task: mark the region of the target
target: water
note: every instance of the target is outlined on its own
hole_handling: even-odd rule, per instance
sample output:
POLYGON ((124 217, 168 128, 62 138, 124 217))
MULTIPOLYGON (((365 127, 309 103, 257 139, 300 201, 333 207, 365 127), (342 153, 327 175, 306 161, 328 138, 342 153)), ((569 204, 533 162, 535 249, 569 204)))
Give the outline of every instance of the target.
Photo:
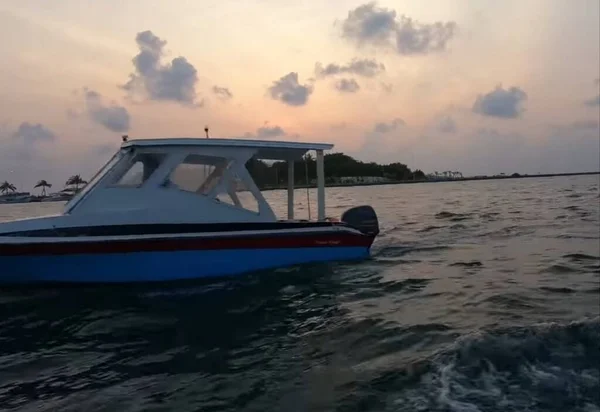
MULTIPOLYGON (((329 189, 328 215, 338 215, 353 204, 372 203, 381 217, 382 233, 373 246, 374 259, 358 264, 321 264, 254 274, 232 281, 178 284, 172 286, 114 287, 0 291, 0 409, 23 411, 342 411, 600 411, 600 301, 599 176, 572 177, 329 189)), ((0 205, 0 219, 52 213, 60 209, 60 204, 0 205)), ((268 192, 280 212, 285 212, 285 192, 268 192)), ((306 215, 305 192, 298 190, 299 217, 306 215)))

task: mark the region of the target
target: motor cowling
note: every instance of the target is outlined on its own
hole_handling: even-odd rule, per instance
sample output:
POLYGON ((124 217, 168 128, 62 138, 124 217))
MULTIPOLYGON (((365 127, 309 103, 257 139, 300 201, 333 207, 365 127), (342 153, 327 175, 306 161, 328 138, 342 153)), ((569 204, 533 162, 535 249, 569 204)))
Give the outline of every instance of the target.
POLYGON ((377 236, 379 233, 379 225, 377 216, 375 210, 370 206, 364 205, 351 208, 342 214, 341 221, 352 227, 356 228, 363 233, 370 236, 377 236))

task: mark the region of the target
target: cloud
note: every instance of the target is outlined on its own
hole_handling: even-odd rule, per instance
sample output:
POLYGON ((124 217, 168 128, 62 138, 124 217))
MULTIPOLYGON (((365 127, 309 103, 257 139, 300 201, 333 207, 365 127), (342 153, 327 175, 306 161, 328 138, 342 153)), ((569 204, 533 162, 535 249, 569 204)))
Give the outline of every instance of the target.
POLYGON ((262 139, 267 139, 277 137, 281 137, 286 135, 286 133, 283 128, 279 126, 275 126, 271 127, 267 126, 263 126, 263 127, 257 129, 256 136, 257 138, 262 139))
POLYGON ((391 93, 393 90, 393 84, 389 83, 381 82, 381 86, 382 90, 386 93, 391 93))
POLYGON ((51 179, 58 164, 49 161, 49 156, 57 152, 49 149, 59 140, 57 135, 47 127, 39 123, 22 122, 15 131, 0 124, 0 175, 2 180, 7 180, 16 185, 18 190, 31 190, 33 184, 41 178, 51 179))
POLYGON ((343 93, 355 93, 359 91, 360 87, 356 80, 352 79, 345 79, 345 78, 338 80, 333 86, 339 91, 343 93))
POLYGON ((600 128, 600 123, 596 120, 584 120, 582 121, 576 121, 570 124, 570 127, 580 130, 595 130, 600 128))
POLYGON ((346 130, 348 127, 349 126, 348 123, 344 122, 339 122, 341 123, 332 124, 330 127, 331 130, 336 131, 346 130))
POLYGON ((315 72, 316 76, 321 78, 341 74, 352 74, 367 77, 374 77, 380 74, 386 70, 385 66, 381 63, 379 63, 374 59, 357 59, 355 58, 345 65, 342 65, 331 63, 324 67, 319 61, 315 65, 315 72))
POLYGON ((407 160, 402 150, 406 144, 410 141, 415 131, 410 128, 402 118, 395 118, 387 122, 378 122, 373 124, 370 129, 366 130, 363 135, 363 140, 359 147, 355 151, 351 151, 352 155, 356 155, 360 159, 366 161, 375 161, 379 163, 389 163, 399 161, 406 162, 407 160))
POLYGON ((389 45, 390 37, 395 31, 397 26, 396 19, 396 13, 394 10, 378 7, 374 1, 360 6, 353 10, 349 11, 347 16, 342 25, 342 36, 350 40, 354 40, 360 44, 367 43, 382 45, 389 45))
POLYGON ((432 52, 440 52, 445 50, 448 42, 452 39, 456 30, 456 22, 436 22, 432 24, 422 24, 407 17, 402 16, 396 30, 396 46, 398 53, 403 55, 424 54, 432 52))
POLYGON ((443 133, 454 133, 457 131, 457 127, 456 123, 453 118, 449 116, 446 116, 438 120, 437 126, 437 130, 443 133))
POLYGON ((402 126, 406 125, 405 121, 399 118, 395 119, 389 123, 380 122, 375 124, 373 130, 374 132, 382 134, 385 134, 395 130, 400 126, 402 126))
POLYGON ((301 106, 306 104, 310 95, 312 94, 313 90, 312 86, 299 84, 297 72, 291 72, 274 82, 272 86, 268 88, 269 93, 272 98, 290 106, 301 106))
POLYGON ((28 122, 22 122, 18 128, 12 135, 15 140, 20 141, 28 145, 33 144, 40 142, 46 142, 53 141, 57 139, 56 135, 49 129, 39 123, 35 124, 32 124, 28 122))
POLYGON ((119 149, 120 145, 116 144, 96 144, 98 145, 91 146, 90 149, 90 153, 93 155, 102 157, 106 157, 111 156, 119 149))
POLYGON ((476 100, 471 111, 482 115, 507 119, 512 118, 516 118, 520 116, 524 110, 521 105, 527 98, 527 94, 521 89, 517 87, 512 87, 509 89, 504 89, 500 86, 497 86, 496 89, 484 95, 479 95, 476 100))
POLYGON ((198 78, 196 68, 183 57, 176 57, 169 63, 161 64, 160 60, 164 55, 164 48, 167 42, 154 35, 150 30, 137 33, 136 41, 140 51, 132 60, 135 70, 130 76, 129 81, 121 87, 133 94, 142 90, 151 100, 162 101, 172 101, 191 106, 201 106, 202 102, 196 103, 197 94, 195 89, 198 78))
POLYGON ((600 123, 594 119, 588 120, 582 120, 574 121, 570 123, 566 124, 550 124, 549 126, 552 133, 565 134, 580 132, 598 131, 600 128, 600 123))
POLYGON ((92 90, 85 88, 84 91, 84 95, 86 110, 89 117, 95 122, 114 132, 125 132, 129 130, 130 126, 130 116, 126 108, 117 105, 113 103, 109 105, 104 105, 100 94, 92 90))
POLYGON ((396 11, 378 6, 374 1, 362 5, 348 12, 348 17, 342 22, 342 37, 360 46, 367 44, 378 47, 393 48, 400 55, 412 55, 425 54, 444 51, 448 43, 454 36, 457 26, 455 22, 438 22, 427 24, 416 21, 409 17, 402 15, 398 20, 396 11))
MULTIPOLYGON (((584 101, 584 104, 590 107, 593 107, 600 106, 600 94, 594 98, 584 101)), ((594 84, 598 86, 600 86, 600 78, 596 78, 598 79, 594 79, 594 84)))
POLYGON ((245 133, 243 137, 249 139, 253 139, 266 140, 275 138, 289 136, 284 129, 277 125, 273 126, 268 126, 268 123, 265 123, 265 125, 261 127, 257 128, 256 133, 245 133))
POLYGON ((231 99, 233 96, 232 92, 227 88, 225 87, 220 87, 215 85, 214 87, 213 85, 212 91, 218 98, 225 101, 231 99))
POLYGON ((600 95, 599 95, 596 97, 585 101, 584 104, 591 107, 600 106, 600 95))

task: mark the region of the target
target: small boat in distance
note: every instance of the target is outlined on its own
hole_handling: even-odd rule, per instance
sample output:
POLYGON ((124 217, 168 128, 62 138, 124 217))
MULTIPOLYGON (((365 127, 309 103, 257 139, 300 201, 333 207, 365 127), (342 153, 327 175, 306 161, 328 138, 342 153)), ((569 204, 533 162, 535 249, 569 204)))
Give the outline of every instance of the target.
POLYGON ((371 206, 357 206, 346 211, 339 220, 325 218, 324 151, 333 148, 332 144, 322 144, 234 139, 181 138, 129 140, 125 139, 120 148, 87 185, 67 203, 62 214, 14 221, 0 224, 0 284, 49 282, 86 283, 145 282, 228 276, 254 271, 312 262, 357 260, 369 257, 371 245, 379 232, 378 218, 371 206), (288 217, 279 221, 245 166, 251 158, 288 161, 288 217), (316 151, 318 220, 294 220, 294 161, 301 160, 310 149, 316 151))

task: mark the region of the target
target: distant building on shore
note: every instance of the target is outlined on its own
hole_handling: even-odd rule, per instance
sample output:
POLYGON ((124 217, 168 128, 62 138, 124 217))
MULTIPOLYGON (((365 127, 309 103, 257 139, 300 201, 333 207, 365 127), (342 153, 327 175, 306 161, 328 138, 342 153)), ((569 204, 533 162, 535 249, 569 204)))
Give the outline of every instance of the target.
MULTIPOLYGON (((327 178, 328 183, 339 184, 346 184, 350 185, 359 184, 369 184, 388 183, 394 180, 385 177, 377 176, 344 176, 342 177, 331 177, 327 178)), ((312 179, 310 184, 316 184, 316 179, 312 179)))
POLYGON ((368 183, 372 184, 379 183, 386 183, 391 181, 391 179, 385 177, 377 176, 351 176, 347 177, 343 177, 335 178, 339 183, 346 184, 351 184, 368 183))

